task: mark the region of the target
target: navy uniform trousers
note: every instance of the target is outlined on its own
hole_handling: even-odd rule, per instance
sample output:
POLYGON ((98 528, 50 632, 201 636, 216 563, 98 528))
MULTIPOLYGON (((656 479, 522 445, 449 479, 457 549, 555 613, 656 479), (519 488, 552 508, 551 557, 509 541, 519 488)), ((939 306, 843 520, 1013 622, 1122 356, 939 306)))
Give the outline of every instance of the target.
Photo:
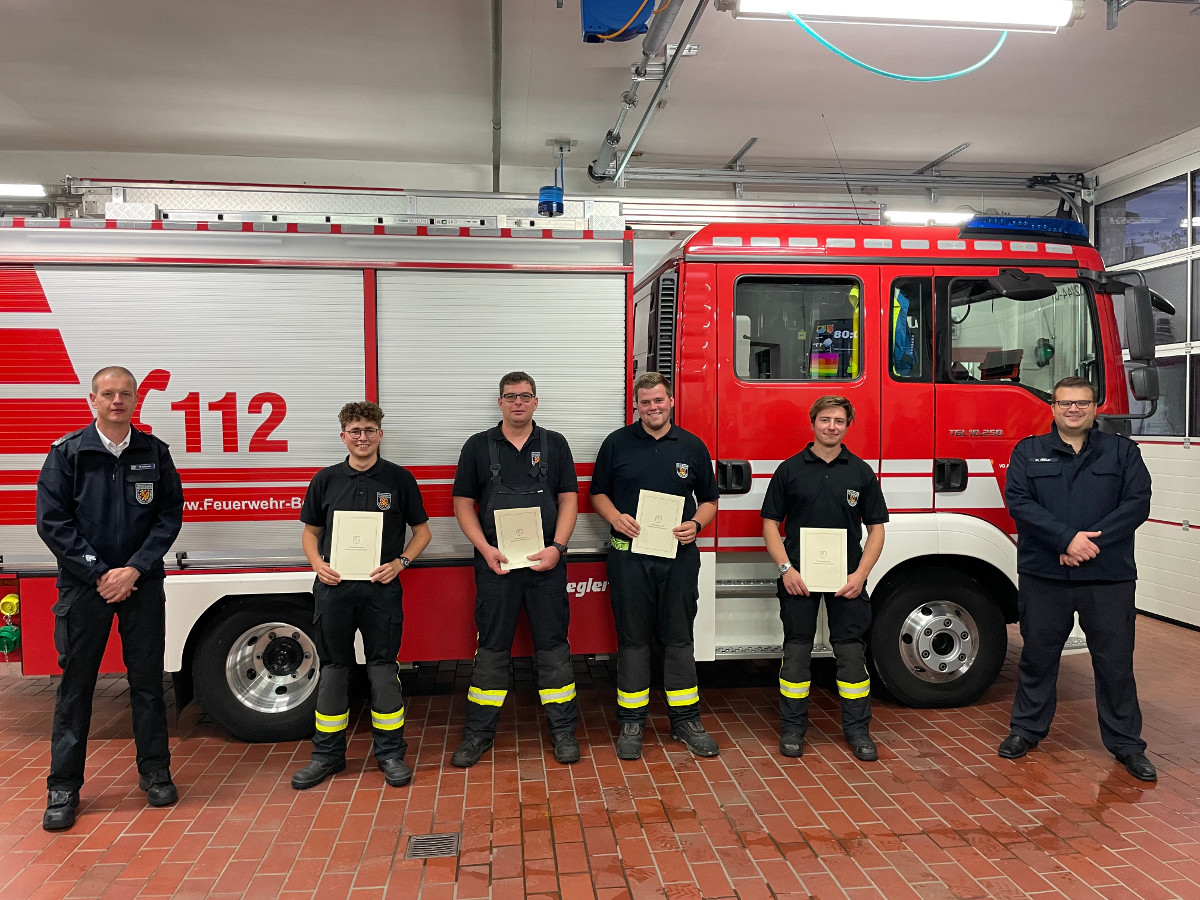
POLYGON ((576 689, 568 636, 570 605, 566 590, 567 570, 565 559, 550 571, 536 572, 529 568, 514 569, 503 575, 495 574, 481 558, 475 558, 474 567, 477 596, 475 618, 479 639, 469 690, 464 736, 491 740, 496 733, 500 711, 508 692, 511 649, 522 606, 526 609, 532 637, 539 695, 547 716, 547 726, 551 735, 574 734, 579 719, 576 689))
POLYGON ((350 669, 355 664, 354 635, 358 630, 362 635, 371 695, 373 752, 377 760, 403 759, 407 749, 403 734, 405 713, 397 663, 403 624, 402 587, 398 578, 387 584, 364 581, 345 581, 331 587, 318 581, 314 585, 316 640, 321 661, 312 759, 326 763, 344 760, 346 753, 346 731, 349 721, 348 687, 350 669))
POLYGON ((674 560, 638 554, 614 546, 608 553, 607 567, 618 640, 618 701, 617 718, 619 722, 644 723, 647 715, 651 677, 651 642, 661 643, 664 653, 664 688, 672 727, 701 718, 693 630, 698 607, 698 579, 700 560, 698 549, 693 544, 680 546, 674 560))
POLYGON ((1011 732, 1035 743, 1047 737, 1056 708, 1056 688, 1063 646, 1072 629, 1076 611, 1087 639, 1095 678, 1097 711, 1102 739, 1107 749, 1118 757, 1144 752, 1147 745, 1141 738, 1142 718, 1134 680, 1133 655, 1135 632, 1135 582, 1068 581, 1020 574, 1018 599, 1020 628, 1024 643, 1019 665, 1019 682, 1011 716, 1011 732))
POLYGON ((169 768, 168 728, 163 691, 165 627, 165 601, 162 578, 141 578, 129 598, 109 605, 92 585, 76 585, 60 588, 55 610, 54 640, 63 674, 58 687, 53 724, 50 773, 46 782, 50 791, 78 791, 83 783, 94 691, 101 661, 116 615, 130 691, 130 701, 138 772, 143 775, 169 768))
POLYGON ((866 588, 855 598, 836 597, 831 593, 814 593, 807 596, 787 594, 781 579, 776 583, 784 634, 783 657, 779 674, 781 730, 784 734, 804 736, 808 726, 811 683, 811 658, 821 601, 824 596, 829 624, 829 634, 836 661, 843 733, 847 738, 867 735, 871 719, 870 682, 866 664, 865 635, 871 623, 871 604, 866 588))

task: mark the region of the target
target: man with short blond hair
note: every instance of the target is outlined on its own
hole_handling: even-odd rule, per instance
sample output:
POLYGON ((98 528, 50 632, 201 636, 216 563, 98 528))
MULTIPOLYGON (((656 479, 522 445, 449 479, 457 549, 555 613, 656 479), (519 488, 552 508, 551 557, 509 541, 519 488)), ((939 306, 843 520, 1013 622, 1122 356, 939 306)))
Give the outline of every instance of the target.
POLYGON ((592 507, 612 528, 607 566, 618 641, 617 718, 620 728, 616 748, 618 758, 630 760, 641 756, 651 677, 651 642, 664 646, 664 685, 673 739, 683 742, 696 757, 714 757, 720 748, 702 726, 694 647, 694 621, 698 610, 700 555, 696 542, 700 532, 716 516, 718 495, 710 454, 700 438, 672 423, 673 393, 669 381, 658 372, 646 372, 635 381, 633 391, 639 419, 607 436, 599 451, 591 485, 592 507), (640 534, 641 524, 635 519, 642 489, 684 497, 683 522, 672 531, 679 546, 673 559, 632 552, 632 540, 640 534))
POLYGON ((881 554, 889 515, 877 477, 868 464, 845 447, 843 439, 854 418, 854 408, 846 397, 829 395, 816 399, 809 411, 813 437, 804 450, 783 462, 772 476, 761 511, 765 547, 780 574, 777 590, 784 633, 783 658, 779 674, 781 731, 780 752, 785 757, 801 757, 809 719, 810 664, 819 610, 823 597, 829 622, 830 639, 836 660, 843 734, 855 757, 866 762, 878 759, 878 750, 869 733, 871 714, 865 640, 871 621, 871 604, 866 588, 868 575, 881 554), (801 528, 834 528, 846 532, 847 581, 834 593, 812 592, 801 577, 801 528), (867 531, 866 547, 860 546, 863 525, 867 531), (780 536, 781 524, 786 532, 786 540, 780 536))
POLYGON ((1060 380, 1053 389, 1051 403, 1053 422, 1049 433, 1025 438, 1014 447, 1007 470, 1005 498, 1018 532, 1018 608, 1021 633, 1024 639, 1008 736, 999 746, 998 755, 1012 760, 1023 756, 1047 736, 1056 709, 1056 685, 1062 651, 1077 614, 1092 657, 1100 731, 1105 746, 1135 779, 1155 782, 1158 772, 1147 758, 1133 668, 1136 577, 1134 534, 1150 513, 1151 479, 1136 442, 1095 428, 1097 391, 1091 381, 1073 376, 1060 380))

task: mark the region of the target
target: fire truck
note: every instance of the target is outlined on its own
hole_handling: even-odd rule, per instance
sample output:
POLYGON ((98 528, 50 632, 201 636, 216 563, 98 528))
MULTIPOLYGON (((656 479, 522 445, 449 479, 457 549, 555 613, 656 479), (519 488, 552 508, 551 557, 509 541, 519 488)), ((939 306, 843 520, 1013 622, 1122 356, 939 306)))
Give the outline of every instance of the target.
MULTIPOLYGON (((616 651, 604 561, 607 532, 587 494, 600 441, 634 414, 628 385, 642 371, 662 371, 675 381, 675 421, 707 442, 722 495, 715 524, 701 537, 700 611, 694 628, 698 660, 779 656, 782 642, 773 567, 765 553, 759 509, 773 470, 811 438, 806 410, 818 395, 844 394, 857 412, 846 443, 877 470, 891 513, 885 550, 870 579, 875 620, 869 645, 878 682, 906 705, 929 707, 971 704, 993 683, 1007 651, 1007 624, 1016 619, 1014 526, 1003 504, 1004 470, 1015 441, 1048 427, 1050 387, 1069 374, 1097 384, 1103 414, 1126 414, 1126 382, 1114 298, 1124 307, 1135 397, 1155 395, 1148 291, 1107 277, 1084 232, 1061 220, 989 220, 965 228, 852 225, 713 224, 699 229, 635 286, 631 234, 618 222, 555 222, 494 215, 428 217, 172 216, 155 209, 131 218, 0 219, 0 591, 5 655, 32 676, 58 672, 53 640, 54 562, 35 532, 36 477, 52 440, 91 421, 87 379, 105 364, 126 365, 140 380, 135 425, 168 441, 184 482, 184 527, 167 558, 166 659, 181 706, 194 698, 230 734, 252 742, 293 739, 310 733, 320 661, 312 637, 312 574, 301 556, 299 510, 311 475, 342 457, 336 413, 347 400, 371 398, 385 409, 383 455, 410 468, 420 483, 434 541, 405 579, 403 663, 472 658, 475 648, 470 547, 453 520, 451 489, 459 448, 470 434, 495 424, 496 379, 509 369, 530 371, 539 384, 539 422, 568 436, 578 465, 581 514, 568 557, 572 652, 599 655, 616 651)), ((115 629, 105 659, 105 671, 121 669, 115 629)), ((822 630, 816 655, 832 653, 822 630)))

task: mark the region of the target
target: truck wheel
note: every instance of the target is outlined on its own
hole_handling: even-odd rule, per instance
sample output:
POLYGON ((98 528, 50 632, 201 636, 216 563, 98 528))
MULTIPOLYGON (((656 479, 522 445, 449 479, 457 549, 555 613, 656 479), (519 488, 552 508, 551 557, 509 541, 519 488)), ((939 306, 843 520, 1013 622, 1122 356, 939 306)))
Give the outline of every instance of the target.
POLYGON ((194 653, 193 674, 197 695, 203 708, 223 728, 238 739, 253 742, 271 742, 303 739, 313 732, 319 659, 312 635, 312 613, 301 606, 275 601, 267 601, 245 606, 212 622, 200 636, 194 653))
POLYGON ((1007 631, 1002 611, 975 579, 952 570, 939 568, 914 571, 900 586, 876 603, 869 644, 876 674, 883 686, 897 701, 916 708, 953 707, 974 704, 994 682, 1007 654, 1007 631))

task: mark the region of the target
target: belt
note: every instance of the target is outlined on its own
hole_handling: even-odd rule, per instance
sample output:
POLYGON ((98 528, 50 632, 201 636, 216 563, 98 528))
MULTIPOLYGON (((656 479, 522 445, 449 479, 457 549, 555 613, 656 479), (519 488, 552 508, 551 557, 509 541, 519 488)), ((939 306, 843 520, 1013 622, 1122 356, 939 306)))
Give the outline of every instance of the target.
POLYGON ((631 541, 627 539, 610 536, 609 542, 611 547, 614 549, 622 551, 629 551, 631 547, 631 541))

